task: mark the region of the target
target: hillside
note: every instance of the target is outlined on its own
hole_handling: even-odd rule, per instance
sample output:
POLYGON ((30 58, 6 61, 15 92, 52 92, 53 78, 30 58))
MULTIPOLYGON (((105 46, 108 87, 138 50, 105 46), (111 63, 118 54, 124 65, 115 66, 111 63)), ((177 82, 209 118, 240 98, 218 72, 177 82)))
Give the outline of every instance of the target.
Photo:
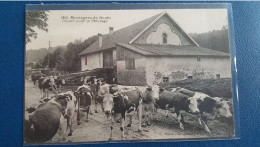
MULTIPOLYGON (((49 53, 53 53, 58 47, 51 47, 49 50, 46 48, 37 49, 33 50, 28 50, 26 51, 27 57, 28 62, 38 62, 44 58, 47 54, 49 51, 49 53)), ((66 46, 58 46, 62 48, 63 52, 67 51, 66 50, 66 46)))

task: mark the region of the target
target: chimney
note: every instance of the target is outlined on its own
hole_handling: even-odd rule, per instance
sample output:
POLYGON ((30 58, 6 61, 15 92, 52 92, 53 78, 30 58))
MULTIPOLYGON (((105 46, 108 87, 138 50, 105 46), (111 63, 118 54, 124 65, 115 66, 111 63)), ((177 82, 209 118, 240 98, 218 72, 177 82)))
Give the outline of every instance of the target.
POLYGON ((103 47, 102 46, 102 34, 98 33, 98 36, 99 48, 103 47))
POLYGON ((112 35, 114 30, 114 28, 113 27, 109 27, 109 34, 112 35))

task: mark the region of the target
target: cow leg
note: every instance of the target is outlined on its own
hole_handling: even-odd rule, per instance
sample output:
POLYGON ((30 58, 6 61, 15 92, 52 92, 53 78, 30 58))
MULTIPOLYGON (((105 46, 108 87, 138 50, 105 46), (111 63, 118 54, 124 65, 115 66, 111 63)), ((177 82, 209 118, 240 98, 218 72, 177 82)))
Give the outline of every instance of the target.
POLYGON ((130 115, 129 118, 129 125, 128 123, 127 127, 131 127, 132 123, 132 115, 130 115))
POLYGON ((97 98, 96 94, 93 93, 92 97, 93 95, 94 106, 95 104, 94 108, 94 112, 97 113, 98 113, 97 109, 98 101, 97 103, 97 98))
POLYGON ((67 129, 69 129, 69 133, 68 136, 72 136, 72 117, 71 116, 67 116, 67 129))
POLYGON ((202 123, 204 126, 205 131, 209 133, 211 133, 211 132, 208 127, 206 123, 203 121, 202 122, 202 123))
POLYGON ((179 123, 180 129, 184 130, 184 126, 182 122, 182 115, 180 111, 175 113, 177 113, 177 118, 179 123))
POLYGON ((141 127, 146 127, 147 120, 146 117, 147 115, 145 110, 143 110, 142 119, 143 117, 143 122, 140 123, 142 124, 141 127))
POLYGON ((60 118, 60 122, 59 126, 61 135, 60 137, 62 138, 59 138, 63 141, 67 141, 67 137, 65 125, 64 124, 65 120, 63 116, 61 114, 60 118))
POLYGON ((113 139, 113 132, 114 120, 114 116, 111 116, 110 125, 111 132, 110 133, 110 137, 108 141, 112 141, 113 139))
POLYGON ((149 111, 147 115, 147 125, 150 126, 151 126, 151 121, 152 113, 149 111))
MULTIPOLYGON (((90 104, 89 107, 89 114, 92 115, 93 113, 92 112, 92 108, 90 104)), ((93 98, 91 93, 88 93, 88 94, 90 97, 89 101, 90 99, 90 103, 93 98)))
POLYGON ((71 136, 73 131, 73 118, 70 118, 70 131, 69 136, 71 136))
POLYGON ((142 121, 142 100, 139 101, 138 115, 139 120, 138 125, 138 131, 141 132, 142 131, 141 127, 142 121))
POLYGON ((43 95, 43 89, 40 89, 41 94, 41 98, 45 97, 43 95))
POLYGON ((186 122, 184 121, 184 117, 182 113, 179 115, 181 115, 181 119, 182 123, 186 122))
POLYGON ((101 108, 104 113, 104 107, 102 102, 100 102, 101 108))
POLYGON ((80 98, 78 98, 78 104, 77 117, 77 125, 80 125, 80 109, 79 111, 80 105, 80 98))
POLYGON ((158 112, 158 108, 155 109, 155 113, 156 121, 158 121, 159 120, 158 115, 159 117, 158 112))
POLYGON ((88 116, 90 112, 90 106, 87 106, 87 118, 86 122, 88 122, 88 116))
POLYGON ((211 133, 211 132, 208 127, 207 124, 207 120, 205 116, 202 116, 202 117, 201 121, 203 125, 205 130, 207 133, 211 133))
POLYGON ((49 97, 49 90, 47 90, 46 93, 46 97, 49 97))
POLYGON ((150 111, 146 111, 145 116, 145 117, 146 122, 144 123, 148 126, 152 125, 150 124, 150 120, 151 112, 150 111))
POLYGON ((168 118, 169 116, 168 117, 169 110, 166 110, 166 113, 165 117, 168 118))
MULTIPOLYGON (((163 120, 165 121, 163 122, 167 122, 167 118, 169 117, 169 110, 165 110, 166 112, 165 111, 165 116, 163 120)), ((157 120, 158 120, 158 119, 157 118, 157 120)))
POLYGON ((201 118, 201 114, 199 114, 198 119, 199 126, 200 125, 202 125, 201 118))
POLYGON ((120 121, 121 119, 120 123, 121 121, 121 125, 120 129, 122 134, 121 139, 124 140, 125 140, 124 131, 125 115, 125 114, 126 113, 122 114, 120 121))
POLYGON ((44 88, 43 91, 43 97, 41 98, 45 98, 46 97, 46 93, 44 88))

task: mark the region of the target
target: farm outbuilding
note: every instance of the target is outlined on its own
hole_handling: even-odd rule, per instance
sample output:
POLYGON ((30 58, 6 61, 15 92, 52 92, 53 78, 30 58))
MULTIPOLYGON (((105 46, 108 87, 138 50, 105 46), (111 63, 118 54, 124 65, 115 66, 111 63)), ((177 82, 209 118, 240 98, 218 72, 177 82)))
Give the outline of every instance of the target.
POLYGON ((231 78, 230 54, 201 47, 176 23, 170 15, 164 12, 116 31, 115 32, 111 26, 109 29, 110 33, 105 35, 99 34, 99 39, 79 54, 81 58, 81 71, 99 68, 112 68, 116 74, 117 83, 125 85, 136 85, 155 84, 165 82, 175 81, 190 78, 231 78))

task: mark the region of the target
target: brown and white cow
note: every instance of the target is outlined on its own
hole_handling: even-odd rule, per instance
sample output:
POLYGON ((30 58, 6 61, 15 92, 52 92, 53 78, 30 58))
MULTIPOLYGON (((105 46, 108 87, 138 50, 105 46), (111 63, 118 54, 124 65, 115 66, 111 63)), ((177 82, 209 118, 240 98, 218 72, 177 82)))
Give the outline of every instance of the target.
POLYGON ((66 82, 65 79, 59 78, 61 77, 56 77, 55 79, 54 77, 54 82, 58 93, 61 93, 62 88, 62 84, 63 86, 66 82))
POLYGON ((202 99, 198 99, 198 107, 200 111, 200 114, 198 119, 200 126, 201 124, 203 125, 206 132, 211 133, 210 128, 209 130, 207 123, 210 115, 211 119, 215 119, 215 117, 219 117, 232 118, 232 114, 230 111, 229 101, 223 100, 222 98, 214 97, 215 98, 210 97, 206 97, 202 99))
POLYGON ((207 125, 207 121, 209 118, 214 119, 216 116, 217 118, 220 117, 230 118, 232 117, 232 113, 230 111, 229 101, 224 100, 221 98, 215 97, 211 97, 208 95, 204 93, 200 92, 195 92, 182 88, 180 88, 176 90, 176 91, 191 97, 192 98, 197 100, 198 104, 199 111, 200 111, 198 119, 199 124, 204 126, 205 131, 209 133, 211 133, 211 132, 207 125))
MULTIPOLYGON (((112 86, 106 85, 100 87, 100 93, 102 92, 104 93, 104 97, 103 101, 104 109, 106 116, 110 118, 111 120, 110 129, 111 127, 111 132, 109 140, 112 140, 113 136, 113 126, 115 121, 119 118, 120 118, 121 125, 120 129, 122 133, 121 137, 123 141, 125 139, 124 132, 124 127, 126 115, 128 114, 130 118, 129 117, 129 122, 128 127, 131 127, 132 123, 132 112, 133 112, 137 111, 139 123, 138 124, 138 131, 142 131, 141 127, 142 125, 142 116, 146 116, 148 114, 146 113, 142 113, 143 109, 146 112, 153 111, 154 109, 154 103, 159 97, 159 87, 157 86, 152 86, 140 88, 140 87, 133 90, 131 89, 124 91, 118 92, 117 88, 113 88, 117 86, 115 85, 112 86), (149 107, 152 106, 152 108, 149 107)), ((149 122, 144 122, 147 123, 149 122)))
MULTIPOLYGON (((75 92, 76 97, 78 97, 79 105, 80 106, 81 106, 85 109, 87 117, 86 123, 87 121, 88 123, 88 116, 90 113, 91 101, 92 99, 91 90, 89 86, 89 85, 84 84, 81 86, 79 86, 75 92)), ((79 121, 80 123, 79 107, 78 108, 78 115, 77 119, 78 121, 78 125, 80 124, 79 121)))
POLYGON ((78 99, 76 97, 74 92, 72 91, 68 91, 64 93, 60 93, 59 95, 69 96, 70 99, 69 100, 67 105, 67 109, 65 109, 65 117, 67 120, 67 130, 69 129, 68 137, 69 136, 71 136, 73 131, 73 128, 72 128, 74 120, 75 120, 76 115, 75 113, 78 107, 78 99))
POLYGON ((211 118, 215 119, 215 116, 219 116, 223 117, 230 118, 232 115, 229 109, 228 101, 224 101, 220 98, 214 97, 216 98, 213 98, 204 93, 200 92, 195 92, 182 88, 178 88, 174 89, 171 89, 171 92, 167 91, 162 92, 160 96, 160 100, 156 102, 157 106, 159 106, 161 109, 168 110, 174 107, 175 111, 173 112, 176 112, 178 117, 178 121, 180 122, 180 128, 184 130, 183 123, 183 117, 180 112, 179 116, 178 113, 180 106, 185 106, 186 108, 185 112, 193 113, 194 115, 195 110, 200 112, 199 113, 195 113, 198 117, 198 121, 200 125, 203 125, 205 130, 209 133, 211 132, 208 127, 207 124, 207 120, 209 115, 211 115, 211 118), (176 97, 176 95, 180 98, 174 98, 172 97, 176 97), (185 98, 189 100, 184 102, 185 98), (187 108, 187 102, 190 104, 187 108), (184 99, 181 102, 180 99, 184 99), (176 100, 180 101, 176 103, 176 100), (175 103, 174 105, 172 104, 175 103))
MULTIPOLYGON (((103 104, 104 102, 104 111, 107 118, 110 118, 110 127, 111 131, 110 135, 109 140, 112 140, 113 138, 113 132, 114 124, 119 118, 120 120, 121 125, 120 129, 122 133, 121 138, 123 140, 125 139, 124 132, 124 128, 126 116, 126 114, 132 113, 132 111, 138 111, 139 120, 138 131, 141 131, 141 126, 142 106, 142 98, 140 92, 137 90, 132 90, 134 91, 129 91, 121 93, 118 93, 115 95, 108 93, 104 95, 103 104)), ((128 126, 130 127, 132 122, 131 118, 128 126)))
POLYGON ((199 111, 197 99, 188 96, 179 92, 163 91, 160 93, 160 97, 158 101, 156 101, 156 106, 161 109, 166 110, 170 110, 168 109, 174 108, 174 113, 176 113, 180 128, 183 130, 184 128, 184 124, 183 126, 184 121, 182 113, 184 112, 188 112, 194 114, 199 115, 199 111))
POLYGON ((38 80, 38 85, 41 92, 41 98, 48 97, 49 97, 49 91, 54 91, 55 94, 57 94, 56 86, 57 87, 55 84, 55 80, 54 77, 50 76, 48 77, 43 77, 38 80))
POLYGON ((24 141, 27 143, 43 143, 50 140, 54 137, 60 127, 62 140, 66 140, 67 139, 66 128, 64 127, 64 123, 66 120, 64 116, 67 116, 66 112, 68 111, 68 105, 71 101, 72 103, 72 98, 68 95, 58 95, 47 102, 39 105, 35 111, 31 113, 25 113, 24 126, 24 141))

